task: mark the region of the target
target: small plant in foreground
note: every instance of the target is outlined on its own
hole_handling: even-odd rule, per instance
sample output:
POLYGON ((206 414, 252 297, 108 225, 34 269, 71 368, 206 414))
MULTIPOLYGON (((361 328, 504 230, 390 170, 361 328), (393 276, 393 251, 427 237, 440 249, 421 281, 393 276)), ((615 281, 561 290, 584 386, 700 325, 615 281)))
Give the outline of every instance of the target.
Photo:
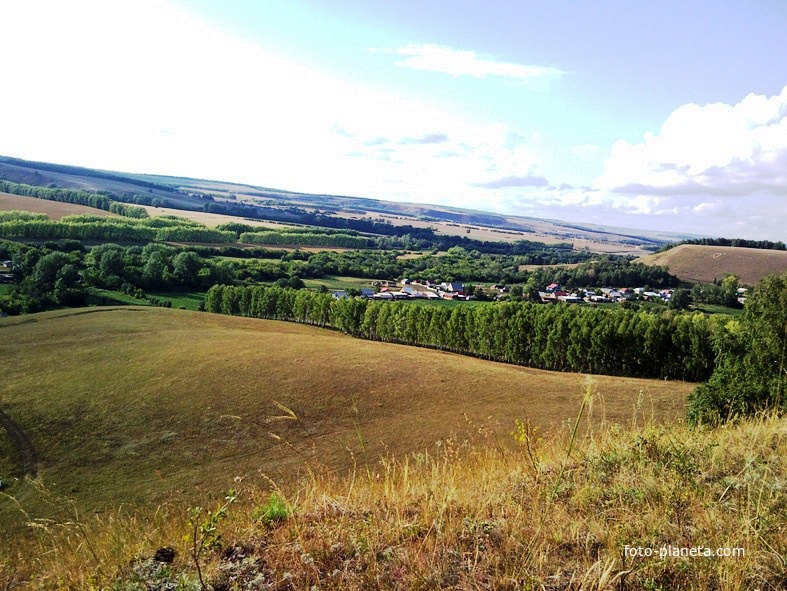
POLYGON ((189 508, 189 533, 184 536, 184 541, 190 542, 190 553, 195 566, 202 590, 207 591, 208 587, 204 580, 201 567, 201 559, 206 550, 214 550, 220 547, 222 537, 218 529, 219 524, 227 515, 229 507, 237 499, 235 490, 229 490, 225 495, 223 505, 218 506, 215 511, 206 510, 200 506, 189 508))
POLYGON ((267 502, 264 506, 256 508, 253 513, 253 519, 267 525, 271 525, 286 520, 289 516, 289 511, 286 503, 282 496, 277 492, 273 490, 267 502))

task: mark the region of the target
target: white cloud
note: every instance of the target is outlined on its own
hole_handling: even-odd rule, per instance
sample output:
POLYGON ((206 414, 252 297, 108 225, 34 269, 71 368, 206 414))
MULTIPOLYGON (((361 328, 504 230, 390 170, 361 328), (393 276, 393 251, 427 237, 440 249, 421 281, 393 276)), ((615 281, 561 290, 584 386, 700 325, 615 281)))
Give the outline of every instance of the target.
POLYGON ((397 63, 398 66, 443 73, 453 76, 468 76, 478 78, 485 78, 489 76, 496 76, 523 80, 558 77, 564 74, 560 69, 550 67, 527 65, 495 60, 468 50, 461 50, 435 44, 412 44, 396 49, 396 54, 405 58, 397 63))
MULTIPOLYGON (((726 224, 739 236, 784 239, 787 156, 787 88, 779 97, 748 97, 738 105, 685 106, 675 112, 656 135, 649 135, 638 145, 618 142, 595 189, 578 188, 585 178, 567 179, 544 167, 550 153, 536 131, 524 136, 510 125, 452 116, 443 105, 433 105, 337 80, 250 42, 235 39, 164 0, 28 0, 24 2, 0 2, 0 55, 14 57, 3 61, 4 89, 0 96, 0 154, 108 169, 214 178, 316 193, 333 193, 453 205, 580 221, 712 233, 726 224), (716 195, 753 195, 752 199, 723 200, 716 195)), ((402 64, 460 76, 495 76, 518 80, 547 80, 562 73, 553 69, 498 62, 485 57, 438 46, 409 46, 400 53, 402 64)), ((596 146, 574 146, 576 162, 603 158, 596 146)))
POLYGON ((457 120, 420 104, 420 108, 409 108, 392 118, 392 113, 370 113, 376 120, 375 124, 356 118, 344 120, 342 144, 347 153, 354 157, 344 175, 343 186, 354 194, 423 202, 451 204, 459 206, 480 207, 487 203, 490 189, 545 185, 546 181, 538 175, 538 159, 526 139, 520 137, 503 124, 475 124, 457 120))
POLYGON ((162 0, 104 2, 100 0, 31 0, 27 2, 0 4, 0 22, 9 23, 0 39, 0 55, 15 55, 4 64, 4 75, 15 83, 0 95, 0 154, 110 169, 224 179, 302 191, 464 204, 486 192, 476 184, 537 174, 535 154, 505 124, 476 123, 453 117, 442 108, 341 81, 269 52, 252 42, 235 39, 162 0))
POLYGON ((659 134, 646 134, 642 143, 632 145, 624 141, 615 143, 602 175, 595 184, 598 188, 629 194, 656 195, 673 195, 747 196, 756 193, 787 195, 787 86, 780 95, 769 97, 751 94, 735 105, 718 103, 701 106, 691 104, 680 107, 669 116, 662 126, 659 134))
POLYGON ((649 216, 647 220, 633 221, 633 225, 649 224, 655 227, 717 236, 762 238, 783 240, 787 212, 787 86, 779 94, 771 97, 751 94, 735 105, 716 103, 702 106, 691 104, 679 107, 666 120, 657 134, 646 133, 642 142, 636 144, 620 141, 614 144, 603 173, 594 184, 595 189, 605 194, 606 208, 626 213, 631 221, 640 216, 649 216))

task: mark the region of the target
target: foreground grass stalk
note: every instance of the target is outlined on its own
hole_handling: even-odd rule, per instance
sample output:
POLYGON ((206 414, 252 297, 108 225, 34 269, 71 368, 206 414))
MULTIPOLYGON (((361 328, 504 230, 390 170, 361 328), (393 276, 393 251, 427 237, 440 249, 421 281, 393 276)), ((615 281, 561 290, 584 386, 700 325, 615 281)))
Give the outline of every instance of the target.
POLYGON ((647 424, 639 428, 611 427, 582 436, 591 403, 587 398, 564 434, 546 434, 528 451, 524 444, 504 461, 491 440, 486 448, 445 441, 438 452, 391 458, 369 466, 369 478, 351 478, 327 471, 309 473, 297 482, 282 482, 270 493, 245 484, 239 511, 228 511, 217 521, 202 511, 190 524, 188 540, 182 539, 182 509, 170 508, 151 516, 121 514, 81 520, 94 552, 84 544, 82 531, 49 526, 49 533, 41 531, 39 551, 0 559, 0 587, 29 585, 42 589, 113 587, 117 589, 174 588, 181 584, 218 589, 399 589, 652 589, 780 589, 787 578, 787 533, 782 485, 787 479, 787 419, 767 417, 716 430, 647 424), (744 556, 699 558, 658 556, 659 547, 744 548, 744 556), (177 554, 173 564, 157 565, 150 558, 160 546, 171 546, 177 554), (656 548, 656 555, 628 557, 624 547, 656 548), (538 471, 532 471, 527 454, 531 452, 538 471), (211 537, 220 533, 222 543, 211 544, 211 537))
MULTIPOLYGON (((560 485, 562 483, 567 461, 569 460, 573 451, 579 426, 585 411, 593 395, 593 387, 592 382, 587 382, 584 387, 582 401, 571 431, 564 459, 560 464, 560 468, 554 482, 545 504, 540 514, 536 529, 531 538, 527 546, 527 559, 526 564, 530 565, 531 561, 537 541, 541 538, 543 527, 548 515, 553 502, 557 496, 560 485)), ((532 454, 528 446, 528 453, 532 462, 532 454)))

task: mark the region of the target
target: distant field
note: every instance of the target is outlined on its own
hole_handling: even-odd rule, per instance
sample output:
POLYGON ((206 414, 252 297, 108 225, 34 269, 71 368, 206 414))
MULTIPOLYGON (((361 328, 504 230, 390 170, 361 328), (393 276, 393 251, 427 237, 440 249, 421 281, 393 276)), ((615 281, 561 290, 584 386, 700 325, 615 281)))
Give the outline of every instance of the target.
POLYGON ((194 211, 161 207, 143 206, 151 217, 155 216, 170 215, 184 218, 198 222, 208 227, 212 228, 218 225, 226 223, 235 222, 256 226, 268 228, 273 228, 292 227, 292 225, 283 224, 258 220, 253 220, 235 216, 230 216, 199 211, 194 211))
POLYGON ((721 247, 683 244, 664 252, 643 257, 637 260, 650 265, 668 266, 670 272, 682 279, 689 281, 710 283, 723 277, 725 273, 731 273, 739 277, 739 283, 747 285, 754 285, 767 275, 787 272, 787 251, 781 251, 734 247, 721 247))
MULTIPOLYGON (((4 369, 0 408, 25 431, 38 455, 38 474, 54 498, 74 498, 78 508, 89 509, 109 503, 157 503, 171 495, 197 495, 231 486, 234 478, 287 480, 308 469, 343 470, 387 453, 398 454, 427 449, 453 435, 460 441, 478 439, 479 427, 491 427, 504 444, 510 441, 514 418, 528 419, 542 428, 556 428, 577 414, 584 376, 538 371, 429 350, 357 340, 329 331, 301 325, 147 307, 71 309, 0 320, 0 353, 4 369)), ((682 417, 690 384, 597 376, 595 380, 600 396, 591 413, 594 421, 630 422, 635 414, 672 422, 682 417)), ((47 513, 49 504, 31 484, 11 478, 21 476, 19 460, 8 437, 0 431, 0 477, 11 485, 8 491, 32 514, 47 513)), ((5 498, 0 499, 0 521, 20 518, 19 510, 5 498)))
MULTIPOLYGON (((118 291, 102 289, 91 287, 88 291, 91 298, 87 303, 99 305, 156 305, 148 300, 139 300, 125 293, 118 291)), ((205 292, 185 292, 176 291, 172 292, 147 292, 148 297, 170 302, 172 308, 182 308, 196 311, 205 298, 205 292)))
POLYGON ((67 215, 88 214, 116 217, 117 215, 100 209, 74 204, 63 203, 23 196, 19 196, 6 193, 0 193, 0 210, 4 211, 13 210, 19 210, 37 213, 44 213, 48 215, 50 219, 58 220, 67 215))
POLYGON ((338 276, 326 276, 319 279, 307 279, 303 281, 306 287, 312 289, 318 289, 321 285, 330 290, 346 290, 352 288, 360 289, 361 288, 371 288, 371 284, 373 280, 365 278, 346 277, 338 276))
POLYGON ((519 265, 518 268, 519 271, 528 271, 530 272, 545 268, 546 267, 551 267, 569 269, 578 267, 581 264, 577 263, 564 263, 566 264, 546 265, 519 265))

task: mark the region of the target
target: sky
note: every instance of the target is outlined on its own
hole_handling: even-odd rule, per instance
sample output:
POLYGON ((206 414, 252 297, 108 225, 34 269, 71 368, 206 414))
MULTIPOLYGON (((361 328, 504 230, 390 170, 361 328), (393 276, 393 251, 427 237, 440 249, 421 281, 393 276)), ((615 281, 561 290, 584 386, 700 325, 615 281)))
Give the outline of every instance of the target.
POLYGON ((0 0, 0 155, 112 170, 233 181, 286 190, 446 205, 574 222, 750 239, 787 240, 787 3, 782 0, 533 1, 525 0, 68 0, 0 0))

